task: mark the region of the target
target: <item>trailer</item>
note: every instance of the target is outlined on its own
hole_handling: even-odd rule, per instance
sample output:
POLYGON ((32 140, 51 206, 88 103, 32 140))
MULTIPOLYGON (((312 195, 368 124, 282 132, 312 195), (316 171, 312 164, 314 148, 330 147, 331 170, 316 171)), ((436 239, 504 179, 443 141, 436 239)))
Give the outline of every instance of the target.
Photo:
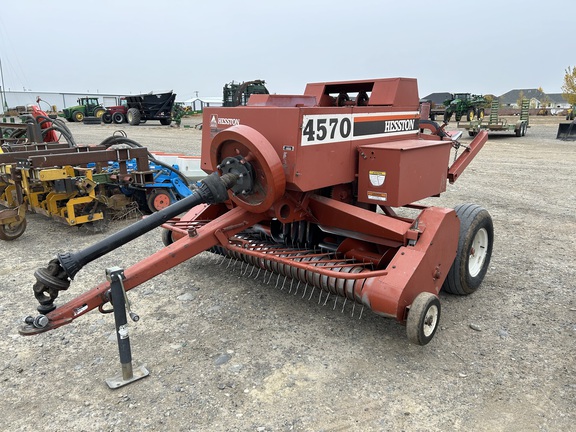
POLYGON ((520 119, 515 122, 510 123, 505 119, 499 118, 499 109, 500 105, 498 101, 493 101, 491 105, 491 109, 487 124, 482 119, 475 121, 471 121, 465 124, 458 123, 458 127, 468 130, 468 134, 473 137, 477 135, 479 131, 484 130, 488 132, 496 132, 500 133, 507 132, 514 132, 515 136, 520 137, 525 135, 529 127, 529 100, 523 99, 521 105, 520 119))

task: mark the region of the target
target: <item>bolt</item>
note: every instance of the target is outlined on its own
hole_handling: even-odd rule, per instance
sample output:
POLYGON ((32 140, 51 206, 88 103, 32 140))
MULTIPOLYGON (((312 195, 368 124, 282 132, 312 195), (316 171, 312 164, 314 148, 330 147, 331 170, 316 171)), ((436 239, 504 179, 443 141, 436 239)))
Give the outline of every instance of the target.
POLYGON ((23 321, 27 324, 33 325, 36 328, 41 329, 47 326, 49 322, 48 318, 44 315, 39 315, 35 317, 29 316, 27 316, 23 321))

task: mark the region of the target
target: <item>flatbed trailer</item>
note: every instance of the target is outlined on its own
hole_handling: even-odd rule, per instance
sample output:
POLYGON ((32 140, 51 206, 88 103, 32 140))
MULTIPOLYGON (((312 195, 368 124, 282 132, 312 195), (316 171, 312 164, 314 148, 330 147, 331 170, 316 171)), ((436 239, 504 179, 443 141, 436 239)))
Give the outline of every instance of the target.
POLYGON ((490 132, 497 132, 501 133, 506 132, 513 132, 518 137, 525 136, 526 132, 529 127, 529 100, 525 99, 522 100, 520 116, 519 120, 513 122, 509 122, 505 119, 503 119, 498 116, 499 108, 499 101, 493 101, 491 105, 491 111, 487 122, 480 120, 463 123, 458 122, 458 128, 462 128, 468 130, 469 136, 476 136, 481 129, 490 132))

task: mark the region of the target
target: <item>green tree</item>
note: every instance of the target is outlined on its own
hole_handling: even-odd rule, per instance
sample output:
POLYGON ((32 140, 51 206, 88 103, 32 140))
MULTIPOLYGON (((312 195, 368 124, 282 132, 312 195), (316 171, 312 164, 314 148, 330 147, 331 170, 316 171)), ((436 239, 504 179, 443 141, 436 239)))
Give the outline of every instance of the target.
POLYGON ((561 88, 563 93, 562 94, 563 98, 569 103, 573 105, 576 104, 576 67, 569 67, 565 70, 564 83, 561 88))

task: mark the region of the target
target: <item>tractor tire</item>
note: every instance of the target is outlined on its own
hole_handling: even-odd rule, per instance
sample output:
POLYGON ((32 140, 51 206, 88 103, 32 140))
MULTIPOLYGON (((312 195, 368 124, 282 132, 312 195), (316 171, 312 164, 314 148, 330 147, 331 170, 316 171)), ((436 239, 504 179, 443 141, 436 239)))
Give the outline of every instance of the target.
POLYGON ((75 111, 74 113, 73 111, 72 117, 75 122, 83 122, 85 115, 80 111, 75 111))
POLYGON ((440 301, 437 296, 428 292, 422 292, 415 298, 410 307, 407 319, 406 326, 407 335, 410 342, 422 346, 428 344, 432 339, 438 327, 441 311, 440 301))
POLYGON ((467 121, 471 121, 475 120, 476 116, 476 113, 474 109, 472 108, 470 108, 467 113, 467 121))
POLYGON ((106 124, 111 124, 113 120, 113 117, 111 113, 109 112, 105 112, 102 116, 102 122, 106 124))
POLYGON ((454 209, 460 221, 460 227, 457 254, 441 289, 450 294, 467 295, 476 291, 481 284, 488 269, 492 253, 494 233, 492 219, 487 210, 475 204, 461 204, 454 209))
POLYGON ((468 131, 468 135, 471 137, 473 137, 477 135, 477 132, 475 131, 468 131))
POLYGON ((102 118, 103 114, 107 111, 103 108, 96 108, 93 113, 93 116, 98 118, 102 118))
POLYGON ((448 123, 450 120, 452 116, 452 113, 445 112, 444 115, 443 119, 445 123, 448 123))
POLYGON ((124 114, 120 112, 115 112, 112 116, 112 121, 116 124, 121 124, 125 122, 126 120, 124 114))
POLYGON ((160 119, 160 122, 161 124, 166 126, 171 124, 172 120, 171 118, 163 118, 165 119, 160 119))
POLYGON ((478 111, 477 117, 480 121, 481 120, 485 117, 485 110, 482 108, 481 107, 478 111))
POLYGON ((139 125, 141 121, 141 115, 140 111, 136 108, 129 108, 127 112, 127 120, 130 125, 139 125))

